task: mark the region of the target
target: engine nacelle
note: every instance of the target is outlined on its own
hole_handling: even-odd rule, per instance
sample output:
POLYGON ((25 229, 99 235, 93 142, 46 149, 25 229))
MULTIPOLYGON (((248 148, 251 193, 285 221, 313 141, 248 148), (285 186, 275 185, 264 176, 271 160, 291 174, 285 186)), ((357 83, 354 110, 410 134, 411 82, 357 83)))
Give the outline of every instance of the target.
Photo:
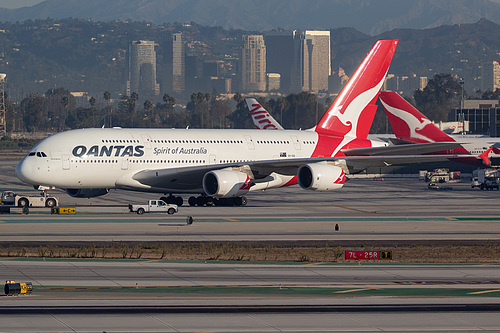
POLYGON ((81 198, 88 198, 100 196, 104 195, 108 193, 108 189, 65 189, 66 193, 72 197, 81 198))
POLYGON ((220 198, 223 197, 234 197, 241 196, 247 193, 251 186, 251 181, 248 175, 242 172, 226 170, 214 170, 216 171, 211 171, 205 174, 203 178, 203 189, 207 195, 220 198))
POLYGON ((340 189, 344 185, 345 179, 344 171, 339 167, 321 163, 308 164, 301 166, 298 171, 297 176, 298 183, 301 188, 314 191, 328 191, 340 189))

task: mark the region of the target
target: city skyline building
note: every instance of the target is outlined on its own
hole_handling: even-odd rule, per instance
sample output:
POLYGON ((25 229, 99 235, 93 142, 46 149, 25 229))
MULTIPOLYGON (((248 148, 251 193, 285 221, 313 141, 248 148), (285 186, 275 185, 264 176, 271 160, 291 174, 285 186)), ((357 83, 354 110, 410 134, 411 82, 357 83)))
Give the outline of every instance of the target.
POLYGON ((493 84, 492 91, 495 91, 496 89, 500 89, 500 62, 498 61, 493 61, 493 84))
POLYGON ((182 33, 174 33, 166 37, 165 52, 165 64, 164 87, 161 88, 165 93, 177 95, 184 93, 186 86, 186 61, 185 42, 183 39, 182 33))
POLYGON ((132 92, 136 92, 142 98, 148 99, 155 95, 159 95, 159 87, 156 76, 156 60, 155 41, 139 40, 137 41, 132 41, 129 46, 129 78, 127 82, 127 87, 126 92, 129 97, 132 92))
POLYGON ((264 37, 266 48, 266 68, 268 73, 275 73, 280 74, 280 91, 286 93, 291 93, 291 82, 293 62, 294 56, 293 57, 294 49, 294 35, 293 31, 272 31, 264 33, 264 37))
POLYGON ((241 81, 241 89, 245 92, 261 92, 266 91, 266 48, 263 35, 243 35, 243 46, 241 49, 240 65, 241 81))
POLYGON ((6 74, 2 73, 0 73, 0 138, 6 136, 7 132, 6 125, 6 115, 5 96, 5 92, 6 74))
POLYGON ((294 55, 292 71, 291 85, 292 91, 304 91, 313 92, 328 91, 328 83, 331 72, 331 60, 330 37, 330 31, 308 30, 303 31, 294 31, 294 55))
POLYGON ((267 73, 267 91, 270 92, 280 91, 281 79, 281 75, 278 73, 267 73))

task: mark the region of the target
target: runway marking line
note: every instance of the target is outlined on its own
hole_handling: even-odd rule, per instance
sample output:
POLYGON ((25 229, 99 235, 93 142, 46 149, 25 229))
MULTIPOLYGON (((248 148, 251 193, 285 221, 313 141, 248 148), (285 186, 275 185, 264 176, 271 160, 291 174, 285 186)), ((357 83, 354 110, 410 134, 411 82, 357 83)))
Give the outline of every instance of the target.
POLYGON ((448 218, 444 218, 451 221, 459 221, 457 220, 459 219, 450 217, 448 218))
POLYGON ((476 295, 483 294, 487 293, 500 292, 500 289, 496 289, 498 290, 488 290, 473 292, 467 294, 471 295, 476 295))
POLYGON ((346 293, 362 291, 373 290, 378 290, 375 288, 363 288, 359 289, 353 289, 347 290, 337 291, 333 292, 339 294, 346 293))
POLYGON ((224 220, 235 222, 239 221, 239 220, 228 218, 224 218, 224 220))

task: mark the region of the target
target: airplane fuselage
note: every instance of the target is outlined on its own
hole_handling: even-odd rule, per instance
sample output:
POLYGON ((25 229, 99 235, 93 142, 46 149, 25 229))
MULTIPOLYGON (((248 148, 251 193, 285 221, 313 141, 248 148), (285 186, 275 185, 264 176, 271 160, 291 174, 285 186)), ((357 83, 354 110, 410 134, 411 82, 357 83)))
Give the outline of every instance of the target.
MULTIPOLYGON (((197 186, 181 189, 177 184, 155 188, 137 183, 132 179, 138 172, 148 170, 171 170, 209 166, 215 168, 243 165, 248 162, 267 160, 280 160, 294 158, 323 157, 342 154, 336 147, 343 139, 332 137, 323 137, 321 141, 317 132, 308 131, 285 130, 281 131, 185 129, 129 129, 115 128, 111 129, 81 129, 59 133, 40 141, 19 164, 16 171, 20 179, 28 183, 50 187, 75 189, 80 188, 119 188, 166 193, 202 193, 201 183, 197 186)), ((343 148, 369 147, 373 144, 368 140, 351 139, 343 148)), ((281 183, 276 183, 276 187, 282 186, 291 181, 293 176, 281 176, 281 183)))

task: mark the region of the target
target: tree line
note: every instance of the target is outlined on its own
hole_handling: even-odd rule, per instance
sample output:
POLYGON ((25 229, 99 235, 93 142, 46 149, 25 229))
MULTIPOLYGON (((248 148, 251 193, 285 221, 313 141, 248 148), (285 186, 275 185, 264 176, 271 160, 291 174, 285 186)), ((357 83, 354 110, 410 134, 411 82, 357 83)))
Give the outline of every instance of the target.
MULTIPOLYGON (((139 93, 133 92, 129 95, 123 95, 116 101, 112 101, 110 92, 105 91, 101 97, 105 104, 97 105, 97 96, 90 96, 86 107, 78 106, 75 97, 65 88, 50 89, 44 94, 31 94, 22 99, 20 103, 14 104, 7 97, 6 112, 7 132, 58 132, 71 129, 99 127, 154 128, 213 128, 254 128, 253 123, 242 94, 236 93, 232 99, 220 99, 215 92, 211 93, 198 92, 191 94, 190 99, 186 106, 178 107, 175 98, 167 94, 163 95, 162 102, 154 104, 149 100, 139 103, 139 93)), ((273 99, 258 98, 259 102, 279 121, 287 128, 296 129, 313 127, 326 110, 325 105, 317 100, 316 95, 306 92, 273 99)), ((325 103, 331 103, 331 99, 327 99, 325 103)))
MULTIPOLYGON (((57 132, 70 129, 98 127, 157 128, 233 128, 254 128, 253 122, 245 102, 242 93, 235 93, 232 100, 219 99, 216 92, 210 93, 197 92, 192 94, 185 108, 176 107, 176 99, 168 94, 163 95, 162 101, 154 105, 149 99, 138 105, 139 95, 134 91, 128 96, 123 94, 117 102, 112 103, 110 92, 105 91, 102 96, 105 105, 97 105, 97 96, 89 97, 87 107, 77 107, 75 97, 65 88, 49 89, 45 94, 30 94, 17 104, 10 103, 7 97, 6 110, 7 132, 57 132)), ((320 101, 315 94, 304 92, 275 98, 257 98, 260 104, 267 109, 269 113, 287 129, 305 129, 314 127, 333 101, 330 97, 320 101)), ((430 119, 436 121, 447 121, 450 108, 458 106, 463 94, 464 98, 469 98, 458 80, 450 74, 436 74, 429 82, 425 89, 415 91, 413 98, 406 98, 430 119)), ((379 106, 372 127, 371 133, 391 133, 384 110, 379 106)), ((495 91, 487 91, 481 94, 483 99, 500 99, 500 89, 495 91)))

